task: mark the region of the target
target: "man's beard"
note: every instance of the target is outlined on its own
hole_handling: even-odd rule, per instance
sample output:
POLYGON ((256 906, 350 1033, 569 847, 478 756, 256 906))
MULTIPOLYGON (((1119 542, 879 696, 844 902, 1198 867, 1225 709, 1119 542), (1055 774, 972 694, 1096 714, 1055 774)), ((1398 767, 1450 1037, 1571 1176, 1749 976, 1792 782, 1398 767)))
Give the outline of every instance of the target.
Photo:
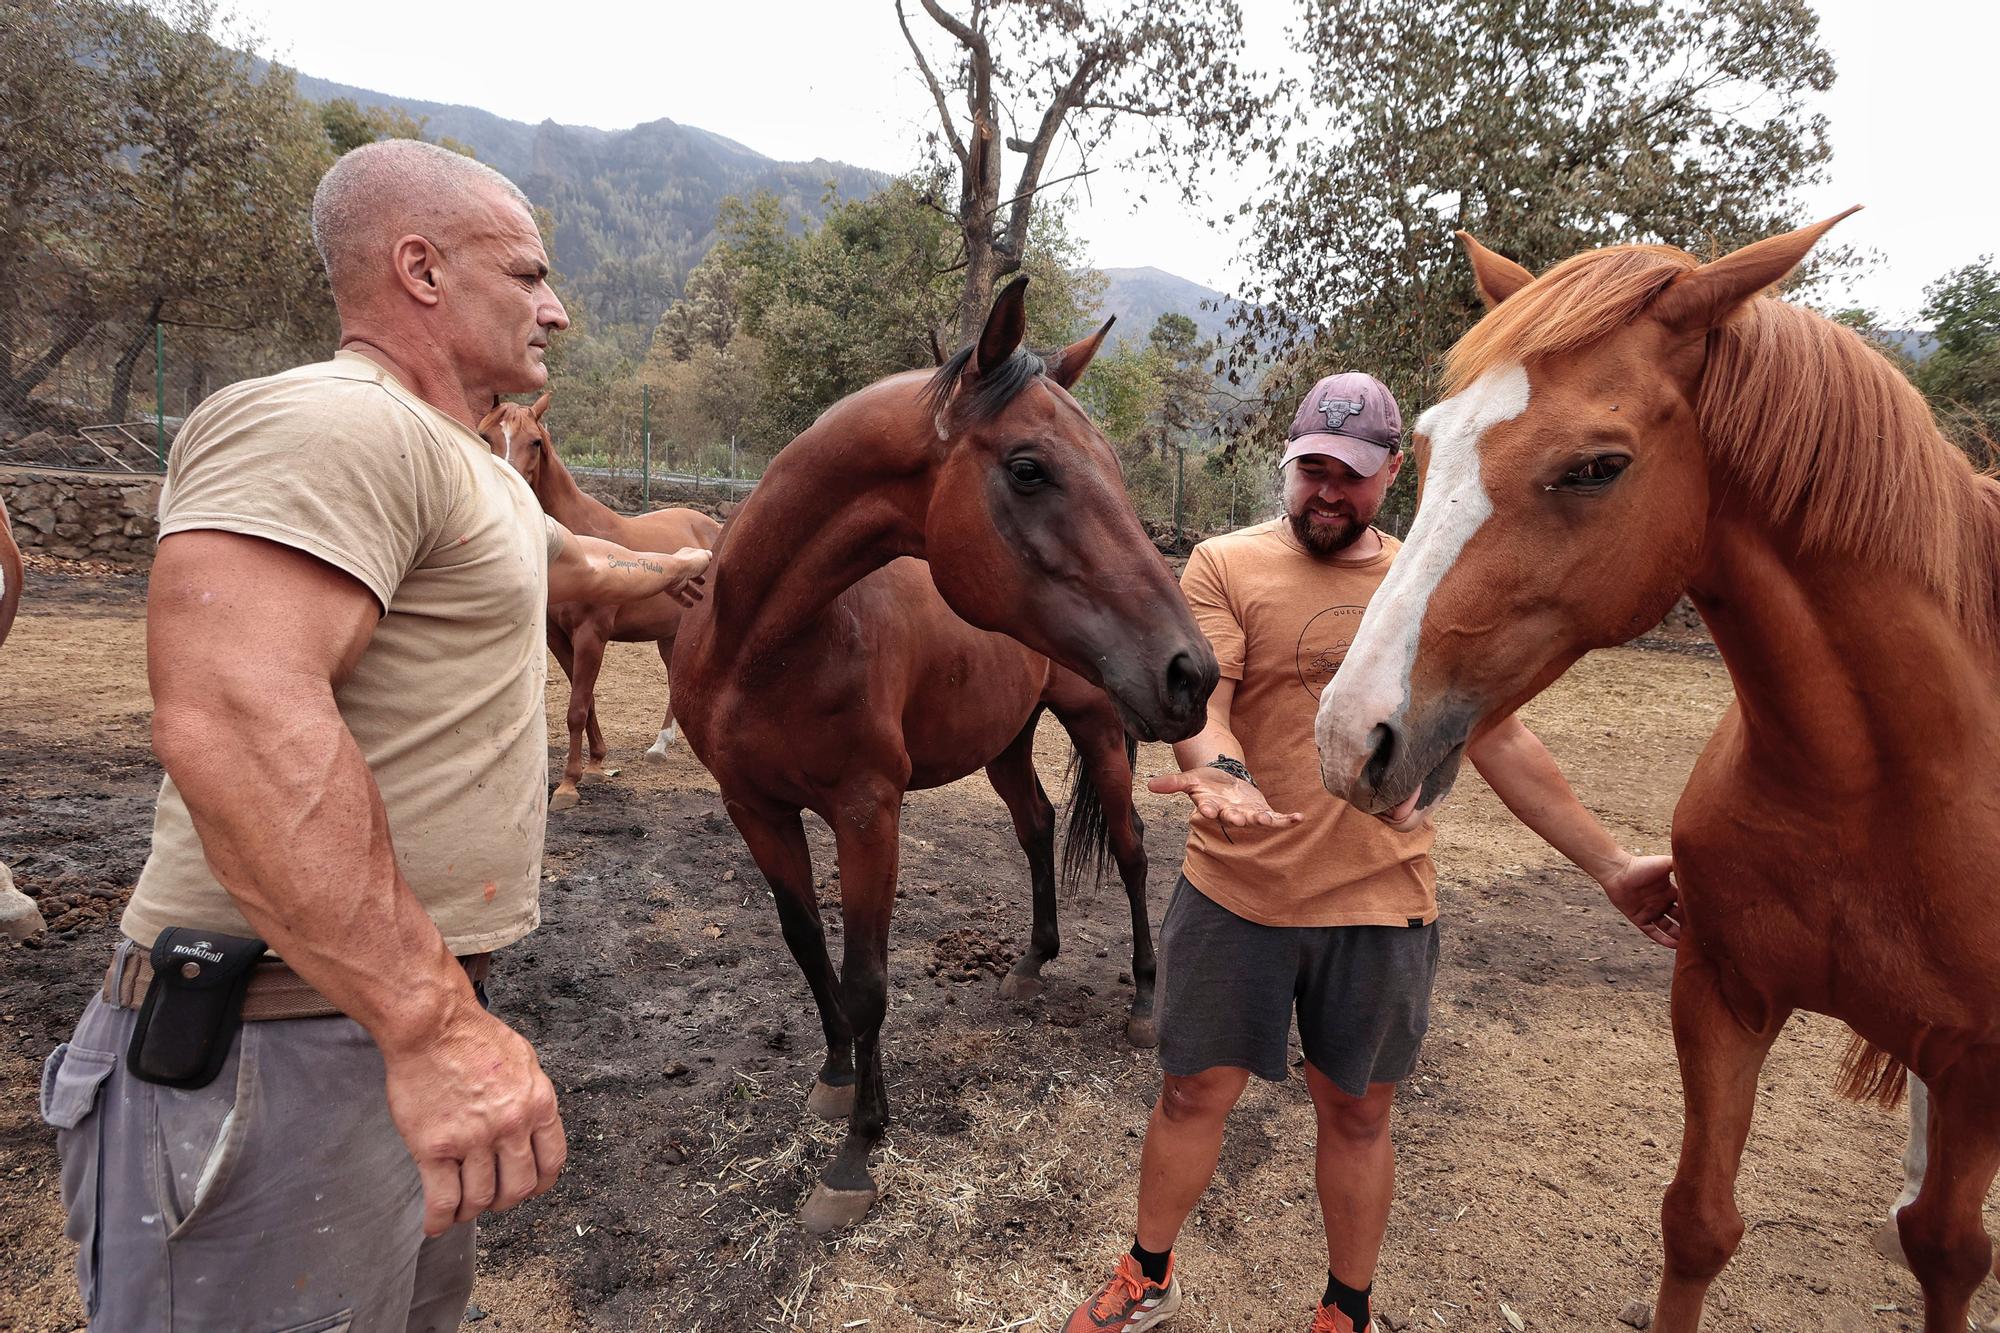
POLYGON ((1291 527, 1299 543, 1312 555, 1322 557, 1335 555, 1349 547, 1368 530, 1369 521, 1356 515, 1342 516, 1344 520, 1336 523, 1314 522, 1309 506, 1287 516, 1291 527))

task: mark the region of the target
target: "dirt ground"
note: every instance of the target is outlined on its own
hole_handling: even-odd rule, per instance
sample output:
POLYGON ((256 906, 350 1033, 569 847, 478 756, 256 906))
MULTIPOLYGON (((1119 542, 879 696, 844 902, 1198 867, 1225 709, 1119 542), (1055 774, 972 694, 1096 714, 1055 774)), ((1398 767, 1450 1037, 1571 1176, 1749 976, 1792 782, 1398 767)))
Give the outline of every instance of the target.
MULTIPOLYGON (((497 1010, 535 1041, 562 1097, 572 1162, 556 1192, 485 1224, 474 1321, 487 1330, 1051 1330, 1129 1242, 1140 1134, 1158 1082, 1154 1058, 1122 1043, 1130 948, 1122 898, 1110 887, 1063 906, 1064 950, 1037 1002, 1003 1002, 995 969, 1026 940, 1025 870, 998 800, 979 778, 909 799, 885 1047, 893 1123, 877 1164, 883 1197, 864 1226, 831 1241, 805 1236, 792 1215, 838 1138, 802 1106, 820 1056, 819 1028, 762 886, 705 773, 684 751, 659 766, 637 760, 658 724, 665 684, 651 649, 615 647, 600 702, 620 774, 551 822, 542 931, 501 957, 491 987, 497 1010)), ((1543 1330, 1620 1330, 1619 1310, 1651 1294, 1659 1263, 1658 1205, 1678 1149, 1681 1111, 1666 1018, 1670 957, 1629 930, 1590 882, 1525 833, 1470 774, 1438 818, 1444 958, 1425 1057, 1397 1110, 1398 1197, 1376 1290, 1384 1324, 1404 1329, 1543 1330)), ((159 772, 148 753, 141 578, 61 577, 31 574, 24 614, 0 661, 0 852, 52 922, 40 944, 0 955, 0 1331, 77 1328, 51 1133, 35 1115, 37 1070, 101 976, 120 903, 143 860, 159 772)), ((1839 1101, 1829 1087, 1846 1030, 1811 1016, 1794 1020, 1769 1061, 1739 1196, 1749 1235, 1709 1300, 1717 1331, 1915 1329, 1916 1284, 1877 1255, 1866 1239, 1900 1184, 1901 1116, 1839 1101)), ((1324 1277, 1304 1084, 1254 1085, 1231 1123, 1219 1176, 1182 1239, 1182 1332, 1303 1330, 1324 1277)), ((1623 650, 1587 659, 1528 713, 1587 802, 1634 848, 1663 849, 1675 794, 1728 694, 1721 663, 1701 653, 1623 650)), ((1158 921, 1186 825, 1176 805, 1143 793, 1158 921)), ((1055 790, 1064 748, 1052 727, 1042 740, 1045 781, 1055 790)), ((1147 775, 1172 762, 1165 746, 1145 747, 1147 775)))

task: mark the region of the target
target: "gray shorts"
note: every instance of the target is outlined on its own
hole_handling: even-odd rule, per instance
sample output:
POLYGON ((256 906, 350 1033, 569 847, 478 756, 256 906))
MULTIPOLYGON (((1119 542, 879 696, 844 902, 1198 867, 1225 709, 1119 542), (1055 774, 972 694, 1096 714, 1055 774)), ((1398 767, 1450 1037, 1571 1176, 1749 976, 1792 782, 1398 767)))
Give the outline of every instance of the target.
POLYGON ((100 1330, 250 1330, 256 1333, 447 1333, 459 1324, 471 1292, 474 1266, 474 1225, 468 1221, 428 1241, 422 1234, 422 1195, 416 1167, 388 1115, 383 1059, 363 1028, 343 1017, 243 1023, 220 1075, 203 1089, 178 1090, 136 1079, 124 1062, 137 1011, 112 1006, 94 996, 72 1038, 48 1057, 41 1090, 41 1114, 57 1131, 67 1236, 78 1245, 77 1278, 90 1326, 100 1330))
POLYGON ((1363 1097, 1371 1084, 1401 1082, 1413 1071, 1425 1032, 1439 953, 1438 926, 1272 927, 1245 920, 1212 901, 1182 875, 1160 929, 1159 1060, 1164 1072, 1183 1078, 1220 1065, 1244 1068, 1269 1081, 1283 1081, 1288 1075, 1288 1041, 1295 1007, 1304 1057, 1348 1096, 1363 1097))

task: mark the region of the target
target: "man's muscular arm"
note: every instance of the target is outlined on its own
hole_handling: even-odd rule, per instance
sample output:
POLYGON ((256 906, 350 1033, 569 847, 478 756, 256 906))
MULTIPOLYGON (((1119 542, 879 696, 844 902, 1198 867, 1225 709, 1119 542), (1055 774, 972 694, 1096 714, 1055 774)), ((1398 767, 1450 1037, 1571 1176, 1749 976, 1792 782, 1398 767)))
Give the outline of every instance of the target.
POLYGON ((636 552, 599 538, 567 533, 561 550, 549 567, 549 601, 584 601, 602 604, 632 601, 662 593, 669 594, 686 606, 700 599, 703 576, 712 554, 699 547, 686 547, 672 553, 636 552))
POLYGON ((384 1053, 390 1113, 419 1168, 425 1195, 425 1231, 433 1236, 489 1207, 504 1208, 550 1187, 567 1154, 553 1089, 528 1042, 484 1011, 460 967, 399 871, 379 790, 335 704, 334 690, 360 660, 379 620, 379 604, 362 583, 305 553, 261 539, 219 531, 190 531, 164 537, 150 577, 147 666, 154 703, 153 748, 187 804, 211 869, 261 937, 325 997, 368 1030, 384 1053))

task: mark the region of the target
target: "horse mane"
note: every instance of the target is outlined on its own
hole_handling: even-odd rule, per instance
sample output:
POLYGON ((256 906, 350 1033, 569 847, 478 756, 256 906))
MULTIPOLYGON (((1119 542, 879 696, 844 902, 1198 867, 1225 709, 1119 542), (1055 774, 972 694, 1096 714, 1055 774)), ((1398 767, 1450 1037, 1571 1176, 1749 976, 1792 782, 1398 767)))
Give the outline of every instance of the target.
POLYGON ((933 416, 941 414, 949 404, 957 402, 970 422, 984 422, 996 419, 1028 385, 1046 372, 1046 359, 1020 347, 1000 366, 973 379, 969 392, 961 397, 954 397, 975 356, 977 343, 962 348, 934 372, 922 391, 922 403, 933 416))
MULTIPOLYGON (((1806 553, 1846 557, 1909 574, 1937 596, 1969 634, 1985 643, 2000 638, 2000 482, 1980 472, 1939 430, 1927 403, 1901 372, 1854 330, 1766 295, 1752 300, 1708 334, 1706 364, 1694 408, 1707 450, 1743 495, 1766 507, 1774 522, 1796 524, 1806 553)), ((1625 246, 1590 252, 1565 261, 1497 306, 1448 353, 1446 389, 1453 394, 1494 366, 1575 350, 1610 335, 1639 316, 1672 281, 1700 264, 1696 257, 1666 246, 1625 246)))

